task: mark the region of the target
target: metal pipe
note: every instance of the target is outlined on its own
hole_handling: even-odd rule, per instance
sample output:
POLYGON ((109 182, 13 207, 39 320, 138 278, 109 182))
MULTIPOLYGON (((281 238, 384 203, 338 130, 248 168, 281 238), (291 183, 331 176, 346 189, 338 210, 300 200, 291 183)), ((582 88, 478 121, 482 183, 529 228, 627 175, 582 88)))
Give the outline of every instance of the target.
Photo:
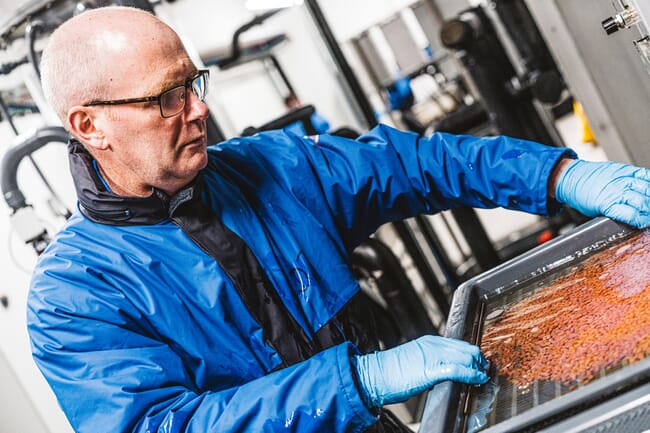
POLYGON ((348 86, 368 127, 371 128, 378 124, 373 108, 364 91, 358 79, 350 66, 341 49, 317 1, 318 0, 305 0, 305 4, 311 15, 333 59, 338 67, 348 86))
MULTIPOLYGON (((460 280, 455 268, 452 263, 452 260, 446 252, 437 234, 430 223, 425 217, 420 215, 415 218, 416 223, 432 253, 446 279, 451 291, 454 292, 460 283, 460 280)), ((450 229, 452 237, 454 236, 450 229)))
POLYGON ((278 60, 275 55, 271 54, 268 57, 277 71, 290 94, 296 95, 295 91, 283 68, 278 60))
POLYGON ((466 206, 456 208, 451 211, 470 248, 474 257, 482 270, 485 271, 494 267, 501 263, 499 256, 492 243, 484 227, 474 209, 466 206))
POLYGON ((3 97, 0 94, 0 109, 2 116, 6 119, 9 124, 10 127, 15 135, 19 135, 18 129, 16 127, 12 117, 9 112, 9 110, 5 102, 3 97))
POLYGON ((25 56, 20 59, 16 61, 0 64, 0 75, 7 75, 19 66, 28 62, 29 58, 25 56))
POLYGON ((422 302, 405 273, 399 261, 388 247, 382 242, 374 238, 369 238, 352 252, 351 265, 365 269, 373 278, 382 297, 386 302, 387 308, 393 315, 402 337, 408 340, 416 338, 425 334, 437 334, 437 330, 429 318, 422 302))
POLYGON ((395 221, 392 225, 404 245, 405 249, 412 260, 426 287, 432 296, 438 307, 442 315, 446 318, 449 313, 450 307, 450 302, 441 283, 440 282, 420 246, 412 231, 405 221, 395 221))

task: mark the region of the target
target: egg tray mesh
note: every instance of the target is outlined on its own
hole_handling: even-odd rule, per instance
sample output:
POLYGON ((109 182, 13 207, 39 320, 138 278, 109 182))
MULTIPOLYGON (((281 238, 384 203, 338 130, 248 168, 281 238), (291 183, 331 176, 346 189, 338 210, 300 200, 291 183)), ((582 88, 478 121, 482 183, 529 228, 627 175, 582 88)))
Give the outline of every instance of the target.
POLYGON ((557 422, 640 384, 650 381, 650 268, 650 230, 639 231, 605 219, 598 219, 462 284, 455 294, 447 324, 446 336, 464 339, 479 345, 491 363, 491 381, 478 388, 448 382, 438 385, 429 393, 420 425, 419 433, 527 432, 557 422))

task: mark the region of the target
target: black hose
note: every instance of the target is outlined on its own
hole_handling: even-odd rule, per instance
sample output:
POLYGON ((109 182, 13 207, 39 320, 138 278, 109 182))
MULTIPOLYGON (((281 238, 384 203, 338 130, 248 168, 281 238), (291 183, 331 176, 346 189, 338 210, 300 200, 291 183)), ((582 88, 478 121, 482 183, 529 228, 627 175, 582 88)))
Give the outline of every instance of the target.
POLYGON ((40 79, 40 75, 39 60, 35 50, 35 44, 38 34, 44 30, 44 25, 42 21, 38 20, 33 20, 26 26, 25 33, 28 43, 28 56, 29 60, 33 67, 37 77, 40 79))
POLYGON ((269 18, 282 10, 283 9, 275 9, 266 12, 260 15, 256 15, 252 20, 239 27, 234 33, 232 39, 230 56, 219 62, 219 67, 223 68, 237 61, 241 57, 240 36, 253 27, 261 24, 269 18))
POLYGON ((39 129, 31 136, 26 139, 21 143, 11 148, 4 154, 0 168, 0 184, 5 201, 12 210, 15 211, 27 205, 25 198, 18 186, 17 179, 17 173, 18 167, 23 158, 27 157, 48 143, 55 142, 67 143, 69 139, 69 134, 63 127, 55 126, 47 126, 39 129))
MULTIPOLYGON (((65 208, 62 204, 62 201, 58 195, 54 190, 43 173, 40 167, 32 157, 31 153, 26 155, 26 156, 34 168, 48 190, 52 195, 55 200, 64 208, 65 208)), ((2 115, 6 118, 9 124, 15 135, 19 135, 19 132, 16 127, 12 117, 1 95, 0 96, 0 111, 2 115)), ((65 213, 64 215, 67 219, 71 214, 69 210, 65 209, 65 213)))

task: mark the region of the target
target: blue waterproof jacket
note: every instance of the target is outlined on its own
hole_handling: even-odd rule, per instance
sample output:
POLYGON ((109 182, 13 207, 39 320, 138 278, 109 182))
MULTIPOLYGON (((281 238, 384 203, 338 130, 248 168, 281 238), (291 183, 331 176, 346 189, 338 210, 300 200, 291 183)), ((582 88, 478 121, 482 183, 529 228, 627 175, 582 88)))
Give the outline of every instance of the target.
MULTIPOLYGON (((330 347, 304 361, 284 368, 276 351, 265 341, 260 324, 255 321, 220 265, 193 242, 176 224, 164 215, 154 224, 122 224, 120 218, 129 219, 129 201, 104 193, 117 210, 115 224, 92 222, 92 209, 82 203, 40 258, 33 275, 28 303, 28 324, 35 360, 52 387, 72 426, 79 432, 360 432, 378 420, 360 398, 348 357, 356 348, 347 341, 330 347)), ((427 139, 381 125, 354 141, 327 135, 304 137, 278 131, 232 139, 209 148, 209 166, 204 172, 205 198, 223 224, 246 241, 290 313, 309 339, 360 290, 347 265, 350 252, 384 223, 463 204, 481 207, 501 206, 542 214, 556 211, 547 200, 547 182, 552 169, 561 156, 574 156, 570 151, 505 137, 477 138, 437 133, 427 139)), ((79 194, 86 194, 87 184, 76 177, 79 194)))

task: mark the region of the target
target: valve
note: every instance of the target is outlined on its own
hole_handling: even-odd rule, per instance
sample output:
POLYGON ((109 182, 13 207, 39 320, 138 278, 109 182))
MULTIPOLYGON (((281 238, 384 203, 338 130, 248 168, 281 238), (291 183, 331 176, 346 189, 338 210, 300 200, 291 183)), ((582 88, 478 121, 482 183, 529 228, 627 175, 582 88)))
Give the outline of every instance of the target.
POLYGON ((628 5, 620 12, 602 21, 602 27, 608 35, 615 33, 620 29, 629 28, 639 22, 640 18, 638 12, 634 7, 628 5))

